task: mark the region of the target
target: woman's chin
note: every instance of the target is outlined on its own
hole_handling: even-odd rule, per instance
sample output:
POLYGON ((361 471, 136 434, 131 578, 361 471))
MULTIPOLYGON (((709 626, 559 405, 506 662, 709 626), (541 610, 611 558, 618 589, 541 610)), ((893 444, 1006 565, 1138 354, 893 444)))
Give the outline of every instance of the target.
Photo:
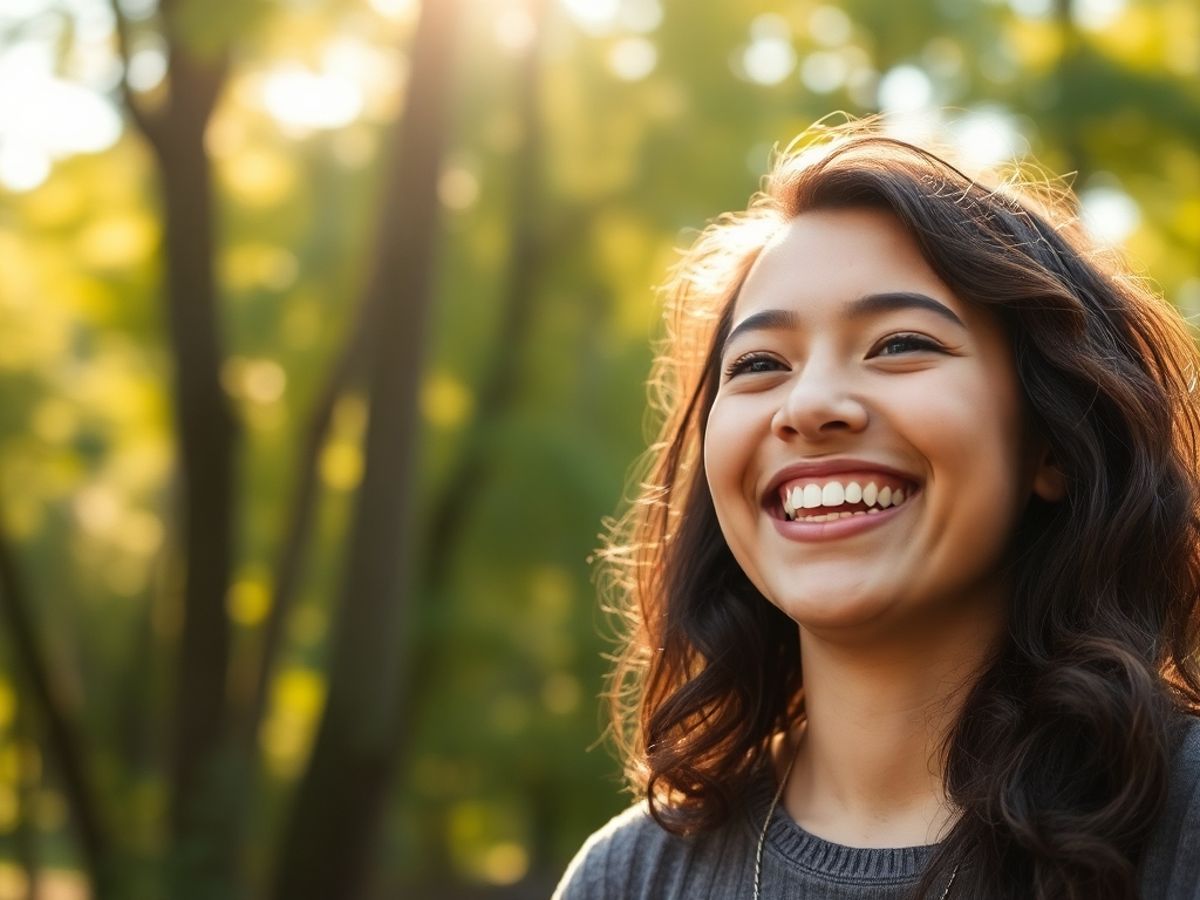
POLYGON ((800 626, 813 630, 854 628, 868 625, 882 617, 895 602, 895 598, 861 593, 861 586, 853 590, 846 586, 830 585, 818 591, 790 592, 769 595, 772 603, 800 626))

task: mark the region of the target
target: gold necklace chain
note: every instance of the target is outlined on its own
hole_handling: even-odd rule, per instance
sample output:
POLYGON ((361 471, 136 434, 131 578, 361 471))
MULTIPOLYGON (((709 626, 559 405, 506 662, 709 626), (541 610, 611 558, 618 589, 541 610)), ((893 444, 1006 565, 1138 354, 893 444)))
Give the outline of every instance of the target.
MULTIPOLYGON (((775 792, 758 838, 755 859, 753 893, 753 900, 760 900, 761 876, 761 864, 764 844, 769 825, 781 795, 788 780, 799 751, 799 746, 796 751, 792 754, 782 779, 775 792)), ((947 900, 959 868, 959 863, 956 863, 940 900, 947 900)))

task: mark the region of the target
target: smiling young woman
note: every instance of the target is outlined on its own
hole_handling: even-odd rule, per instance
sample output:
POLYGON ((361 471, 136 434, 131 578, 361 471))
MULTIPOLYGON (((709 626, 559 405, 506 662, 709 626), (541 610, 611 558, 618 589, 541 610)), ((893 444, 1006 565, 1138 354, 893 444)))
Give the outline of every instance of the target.
POLYGON ((652 380, 664 420, 642 493, 612 533, 604 564, 629 629, 611 687, 616 739, 641 802, 591 836, 562 879, 556 898, 1020 898, 1198 900, 1200 890, 1200 396, 1195 393, 1198 353, 1179 314, 1084 237, 1058 198, 1008 182, 1002 190, 985 187, 933 153, 856 124, 835 129, 782 156, 747 211, 718 218, 698 239, 671 281, 667 336, 652 380))

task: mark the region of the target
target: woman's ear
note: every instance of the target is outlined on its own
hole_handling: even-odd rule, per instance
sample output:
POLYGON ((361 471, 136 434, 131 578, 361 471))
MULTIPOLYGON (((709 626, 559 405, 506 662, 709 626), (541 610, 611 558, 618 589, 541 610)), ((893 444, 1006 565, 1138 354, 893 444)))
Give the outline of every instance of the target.
POLYGON ((1040 437, 1037 442, 1038 448, 1033 483, 1033 493, 1044 501, 1055 502, 1062 500, 1066 492, 1066 480, 1065 475, 1057 462, 1048 442, 1040 437))

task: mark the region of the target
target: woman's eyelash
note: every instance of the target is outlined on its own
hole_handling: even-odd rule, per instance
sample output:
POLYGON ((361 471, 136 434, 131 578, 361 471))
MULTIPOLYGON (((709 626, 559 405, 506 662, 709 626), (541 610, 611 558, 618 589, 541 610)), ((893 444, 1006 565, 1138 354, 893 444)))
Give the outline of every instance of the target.
MULTIPOLYGON (((941 346, 934 341, 920 334, 908 333, 900 333, 889 336, 876 346, 884 348, 897 344, 903 344, 919 350, 926 350, 941 351, 941 346)), ((883 354, 887 355, 897 355, 895 354, 883 354)))
MULTIPOLYGON (((755 364, 761 362, 779 366, 785 365, 772 356, 759 352, 751 352, 737 358, 725 368, 725 377, 731 377, 747 372, 756 373, 770 371, 765 369, 751 369, 755 364)), ((876 346, 882 349, 898 345, 902 345, 910 348, 908 352, 919 350, 942 351, 941 346, 934 341, 922 335, 913 333, 900 333, 889 336, 876 346)), ((896 353, 881 353, 878 355, 899 355, 896 353)))
POLYGON ((772 363, 778 365, 783 365, 778 360, 768 355, 757 352, 751 352, 743 355, 734 360, 725 370, 726 377, 732 377, 743 372, 748 370, 751 365, 759 361, 772 363))

